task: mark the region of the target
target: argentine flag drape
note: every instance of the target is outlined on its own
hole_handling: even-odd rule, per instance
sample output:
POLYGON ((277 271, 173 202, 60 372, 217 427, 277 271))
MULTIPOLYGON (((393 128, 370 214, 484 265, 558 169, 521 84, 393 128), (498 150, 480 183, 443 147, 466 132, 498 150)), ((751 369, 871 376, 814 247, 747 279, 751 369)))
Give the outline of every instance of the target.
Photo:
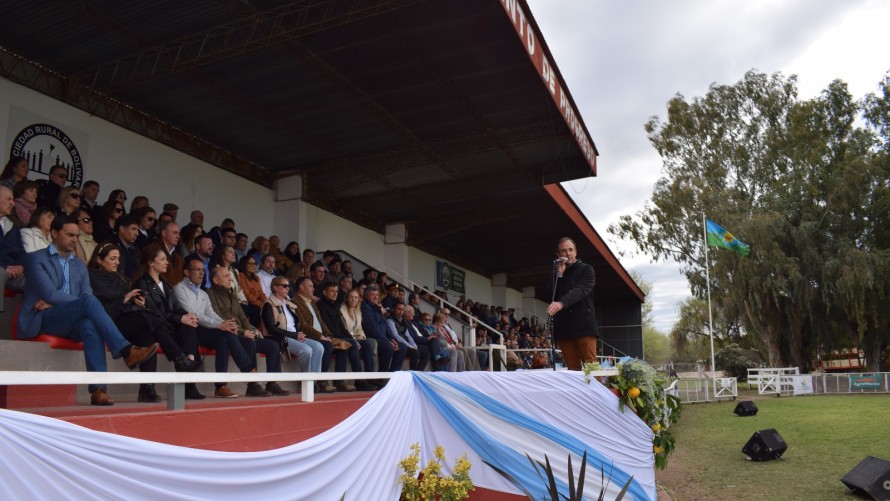
POLYGON ((589 460, 584 493, 596 500, 601 484, 600 469, 604 469, 608 484, 605 499, 613 499, 630 476, 634 477, 625 500, 656 500, 651 430, 633 412, 620 413, 617 398, 599 383, 586 384, 580 371, 522 371, 502 373, 475 372, 453 373, 397 372, 389 384, 354 414, 335 427, 311 439, 277 450, 245 453, 218 452, 179 447, 95 431, 50 418, 0 409, 0 499, 214 499, 287 499, 338 500, 345 494, 345 500, 398 500, 400 491, 398 463, 409 454, 410 443, 422 443, 421 465, 431 460, 436 445, 444 446, 448 459, 444 469, 448 474, 455 458, 466 453, 472 465, 470 475, 475 485, 498 491, 521 494, 520 490, 483 463, 483 459, 509 473, 527 489, 545 499, 545 488, 524 455, 543 461, 546 453, 559 480, 568 479, 567 458, 571 453, 576 478, 581 455, 586 449, 589 460))
POLYGON ((719 225, 710 220, 706 220, 706 232, 708 245, 712 246, 721 247, 738 253, 743 256, 747 256, 750 252, 750 247, 746 244, 735 238, 735 236, 719 225))

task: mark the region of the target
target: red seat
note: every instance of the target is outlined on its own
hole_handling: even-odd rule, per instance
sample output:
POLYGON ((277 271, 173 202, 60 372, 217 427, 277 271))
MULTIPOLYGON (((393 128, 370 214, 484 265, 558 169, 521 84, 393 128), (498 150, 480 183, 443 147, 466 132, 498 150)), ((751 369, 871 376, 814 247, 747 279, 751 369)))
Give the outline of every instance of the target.
POLYGON ((40 342, 44 342, 54 349, 60 349, 83 350, 83 343, 66 338, 45 334, 40 334, 32 338, 23 339, 17 338, 17 323, 19 312, 22 306, 19 303, 13 316, 11 328, 12 338, 14 340, 18 340, 40 342))
POLYGON ((4 287, 4 297, 9 298, 15 297, 16 296, 22 294, 22 292, 20 291, 11 290, 11 289, 4 287))

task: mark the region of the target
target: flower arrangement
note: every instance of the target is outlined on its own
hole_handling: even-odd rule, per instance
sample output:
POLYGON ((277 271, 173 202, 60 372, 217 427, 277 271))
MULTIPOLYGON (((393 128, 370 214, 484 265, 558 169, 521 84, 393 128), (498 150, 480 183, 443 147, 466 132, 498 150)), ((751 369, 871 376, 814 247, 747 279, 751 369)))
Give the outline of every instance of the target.
MULTIPOLYGON (((681 412, 681 404, 678 398, 666 392, 667 381, 662 377, 648 364, 638 359, 624 358, 616 364, 619 375, 600 378, 601 382, 619 398, 619 405, 622 412, 628 407, 650 426, 654 434, 653 447, 656 468, 665 469, 667 462, 667 457, 675 447, 675 438, 668 428, 678 420, 681 412)), ((588 384, 590 381, 590 373, 602 369, 599 363, 592 362, 584 364, 584 371, 588 384)))
POLYGON ((400 462, 403 473, 399 480, 402 486, 401 500, 430 501, 434 500, 445 501, 456 501, 466 499, 474 487, 469 475, 471 464, 468 460, 466 454, 455 461, 452 476, 442 476, 442 464, 446 461, 444 448, 438 445, 434 451, 435 457, 418 473, 421 448, 420 443, 415 443, 411 445, 411 454, 400 462))

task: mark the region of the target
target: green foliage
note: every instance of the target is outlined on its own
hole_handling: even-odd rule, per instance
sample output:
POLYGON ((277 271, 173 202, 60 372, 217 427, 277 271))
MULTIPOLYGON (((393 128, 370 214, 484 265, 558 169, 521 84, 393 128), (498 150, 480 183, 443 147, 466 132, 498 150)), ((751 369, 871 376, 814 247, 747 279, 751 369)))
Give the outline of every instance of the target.
MULTIPOLYGON (((879 93, 859 102, 853 100, 843 82, 833 81, 818 98, 802 101, 797 98, 796 78, 750 72, 734 85, 712 85, 706 95, 688 100, 679 95, 668 103, 666 120, 653 117, 645 126, 651 143, 663 159, 663 172, 644 211, 623 217, 609 231, 632 242, 656 259, 677 259, 697 298, 705 299, 706 283, 702 215, 706 215, 752 246, 752 254, 746 258, 714 247, 708 250, 715 336, 739 341, 743 330, 760 338, 773 366, 796 365, 807 371, 816 351, 855 346, 868 350, 872 364, 890 339, 890 311, 884 306, 890 294, 890 176, 890 77, 882 80, 879 93)), ((695 316, 671 336, 676 349, 679 344, 693 345, 702 325, 700 316, 695 316)))
POLYGON ((747 368, 755 368, 756 364, 749 359, 745 351, 738 345, 734 343, 730 343, 719 350, 715 355, 715 362, 717 370, 722 370, 727 377, 734 377, 740 380, 747 378, 747 368))
MULTIPOLYGON (((630 359, 616 364, 619 374, 601 380, 619 399, 619 407, 622 412, 628 407, 653 430, 653 450, 656 468, 664 469, 667 464, 667 456, 671 454, 675 447, 675 438, 668 428, 679 419, 682 410, 680 399, 666 392, 667 381, 643 360, 630 359)), ((592 362, 584 364, 583 368, 588 384, 591 380, 590 373, 601 369, 599 363, 592 362)))

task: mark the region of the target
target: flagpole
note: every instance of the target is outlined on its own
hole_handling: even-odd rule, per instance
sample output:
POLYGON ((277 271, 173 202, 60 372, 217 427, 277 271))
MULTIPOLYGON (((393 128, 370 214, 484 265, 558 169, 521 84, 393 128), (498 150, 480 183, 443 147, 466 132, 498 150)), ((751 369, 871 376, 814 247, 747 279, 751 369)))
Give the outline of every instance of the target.
POLYGON ((714 348, 713 325, 713 320, 711 302, 710 280, 709 269, 708 247, 707 240, 707 224, 704 212, 702 217, 703 221, 704 239, 705 258, 707 293, 709 320, 710 349, 712 370, 712 377, 714 396, 716 401, 717 384, 716 383, 716 372, 714 348))

